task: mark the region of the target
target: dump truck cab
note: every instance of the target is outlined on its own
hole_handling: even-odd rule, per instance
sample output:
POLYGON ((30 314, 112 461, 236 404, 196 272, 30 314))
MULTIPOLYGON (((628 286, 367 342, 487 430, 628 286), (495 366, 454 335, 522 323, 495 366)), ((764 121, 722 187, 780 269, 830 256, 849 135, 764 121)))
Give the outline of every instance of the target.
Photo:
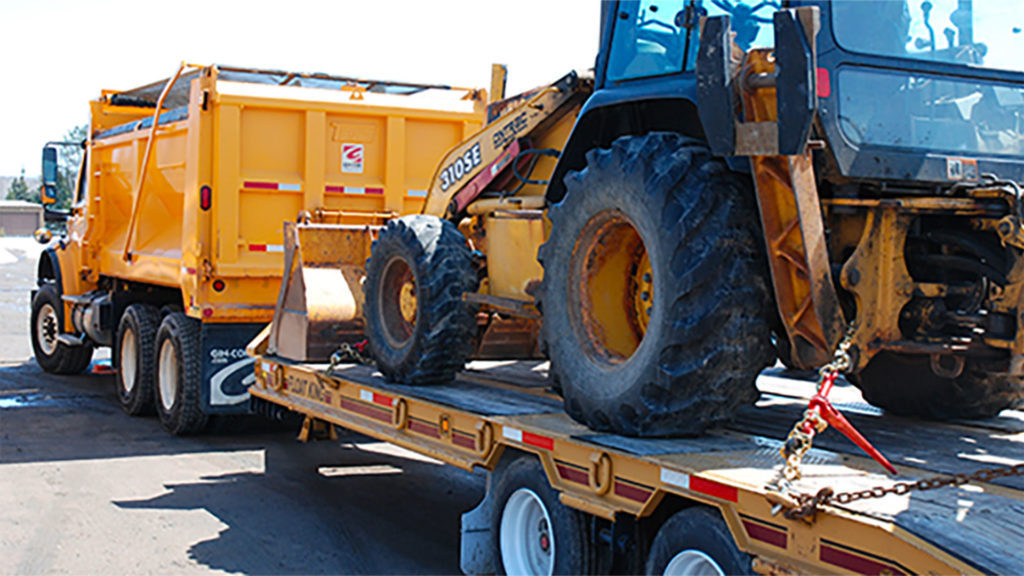
MULTIPOLYGON (((850 376, 871 402, 896 413, 939 418, 989 416, 1021 402, 1024 349, 1020 320, 1022 285, 1019 182, 1024 178, 1021 142, 1024 70, 1013 57, 1013 7, 987 1, 914 2, 739 2, 724 0, 605 2, 594 93, 584 106, 547 189, 554 242, 539 254, 547 275, 537 294, 545 308, 546 341, 571 414, 591 426, 636 435, 694 433, 750 400, 754 374, 778 356, 791 367, 818 368, 831 360, 841 340, 850 342, 850 376), (710 270, 713 262, 734 261, 728 239, 686 238, 694 217, 644 224, 639 216, 617 216, 614 205, 627 195, 610 193, 607 210, 596 208, 591 191, 614 179, 621 191, 636 174, 649 174, 637 186, 658 197, 636 212, 665 211, 674 218, 705 196, 680 197, 678 189, 658 192, 650 174, 665 174, 683 148, 687 157, 674 171, 723 164, 747 182, 716 182, 717 187, 753 188, 759 220, 739 200, 719 227, 751 219, 754 227, 740 235, 756 237, 768 264, 751 262, 743 272, 720 271, 688 281, 687 270, 710 270), (766 295, 766 304, 737 306, 728 314, 705 307, 712 323, 767 314, 769 325, 740 327, 719 347, 696 337, 693 327, 706 321, 687 298, 720 302, 759 300, 766 295), (696 389, 734 388, 731 400, 701 406, 696 389), (545 300, 565 300, 581 310, 555 318, 545 300), (768 290, 734 291, 748 277, 765 277, 768 290), (685 291, 716 277, 716 298, 685 291), (725 365, 710 360, 726 351, 749 360, 725 365), (659 235, 644 228, 682 235, 656 250, 659 235), (592 200, 566 202, 574 185, 592 200), (658 252, 664 254, 669 281, 659 279, 658 252), (562 266, 587 279, 560 281, 562 266), (714 373, 734 384, 703 384, 714 373), (648 337, 651 325, 669 335, 648 337), (619 383, 595 390, 601 378, 619 383), (622 257, 601 247, 621 245, 622 257), (607 159, 592 157, 595 151, 609 151, 607 159), (767 337, 774 354, 758 343, 767 337), (712 156, 687 148, 706 147, 712 156), (673 294, 658 301, 659 289, 673 294), (612 304, 598 294, 614 294, 612 304)), ((682 188, 719 168, 696 168, 682 188)))

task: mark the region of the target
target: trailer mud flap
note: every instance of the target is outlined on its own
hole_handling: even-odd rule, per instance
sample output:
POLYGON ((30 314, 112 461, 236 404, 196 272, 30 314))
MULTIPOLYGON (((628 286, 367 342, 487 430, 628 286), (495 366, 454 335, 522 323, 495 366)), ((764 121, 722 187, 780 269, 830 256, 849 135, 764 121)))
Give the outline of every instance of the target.
POLYGON ((208 414, 240 414, 249 412, 249 386, 256 381, 253 366, 255 360, 246 354, 245 347, 256 335, 263 326, 262 324, 246 324, 204 324, 202 328, 202 381, 207 385, 201 386, 201 396, 203 411, 208 414))

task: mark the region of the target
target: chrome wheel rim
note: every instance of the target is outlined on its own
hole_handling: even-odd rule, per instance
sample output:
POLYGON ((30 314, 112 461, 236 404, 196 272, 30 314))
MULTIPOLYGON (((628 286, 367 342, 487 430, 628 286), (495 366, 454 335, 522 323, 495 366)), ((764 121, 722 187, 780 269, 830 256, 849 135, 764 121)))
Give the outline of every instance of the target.
POLYGON ((555 541, 550 517, 542 501, 536 493, 526 488, 520 488, 511 495, 505 505, 502 515, 499 537, 501 556, 507 574, 514 575, 530 574, 547 575, 553 574, 555 551, 555 541))
POLYGON ((723 569, 709 556, 703 552, 697 550, 689 549, 676 554, 668 564, 663 572, 664 576, 725 576, 723 569))
POLYGON ((51 304, 45 302, 42 306, 37 317, 36 328, 37 340, 42 351, 45 355, 49 356, 54 354, 59 343, 57 338, 59 331, 59 324, 57 314, 55 310, 51 304))
POLYGON ((159 362, 158 373, 160 397, 160 402, 165 411, 169 412, 173 409, 176 399, 178 383, 179 370, 175 345, 168 339, 163 341, 159 354, 159 362))

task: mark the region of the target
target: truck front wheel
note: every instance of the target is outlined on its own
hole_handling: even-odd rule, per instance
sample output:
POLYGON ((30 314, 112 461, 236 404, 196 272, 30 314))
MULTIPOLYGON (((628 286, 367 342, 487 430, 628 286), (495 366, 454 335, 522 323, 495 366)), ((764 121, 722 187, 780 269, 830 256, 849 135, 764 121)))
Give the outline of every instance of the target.
POLYGON ((153 306, 144 304, 132 304, 123 313, 119 324, 117 345, 118 349, 117 396, 122 409, 128 414, 134 416, 151 413, 153 408, 153 387, 155 367, 155 344, 157 331, 160 324, 159 310, 153 306))
POLYGON ((32 302, 30 321, 31 341, 36 361, 43 370, 49 373, 68 375, 81 373, 90 365, 93 348, 89 342, 79 346, 69 346, 58 339, 62 331, 59 311, 64 307, 54 284, 47 283, 40 286, 32 302))
POLYGON ((545 271, 537 297, 543 313, 542 336, 569 415, 593 429, 633 436, 693 435, 730 418, 739 406, 753 402, 758 394, 754 383, 759 372, 775 359, 770 334, 768 271, 750 184, 712 155, 704 144, 671 133, 653 133, 645 136, 619 138, 607 149, 590 150, 585 169, 566 177, 567 195, 548 210, 552 233, 537 255, 545 271))
POLYGON ((677 512, 666 521, 659 530, 650 550, 646 567, 646 574, 670 576, 719 576, 753 573, 751 557, 738 549, 719 511, 701 506, 697 506, 677 512))
POLYGON ((164 318, 157 333, 156 342, 157 365, 156 408, 162 427, 173 435, 187 435, 199 432, 206 426, 207 416, 202 412, 200 391, 201 365, 200 351, 201 323, 179 312, 169 314, 164 318))

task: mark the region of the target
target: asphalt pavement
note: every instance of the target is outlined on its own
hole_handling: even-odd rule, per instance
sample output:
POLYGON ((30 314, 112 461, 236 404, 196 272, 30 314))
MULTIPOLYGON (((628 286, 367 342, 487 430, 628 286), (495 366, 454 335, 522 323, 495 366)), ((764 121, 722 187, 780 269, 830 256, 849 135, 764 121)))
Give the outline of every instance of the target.
POLYGON ((39 249, 29 238, 0 238, 0 511, 0 574, 453 574, 459 572, 459 514, 476 505, 484 490, 484 478, 352 433, 335 442, 297 443, 292 427, 251 418, 220 423, 210 434, 176 439, 163 432, 154 417, 133 418, 123 414, 115 402, 113 377, 104 373, 62 377, 44 374, 33 361, 28 332, 29 301, 39 249))

